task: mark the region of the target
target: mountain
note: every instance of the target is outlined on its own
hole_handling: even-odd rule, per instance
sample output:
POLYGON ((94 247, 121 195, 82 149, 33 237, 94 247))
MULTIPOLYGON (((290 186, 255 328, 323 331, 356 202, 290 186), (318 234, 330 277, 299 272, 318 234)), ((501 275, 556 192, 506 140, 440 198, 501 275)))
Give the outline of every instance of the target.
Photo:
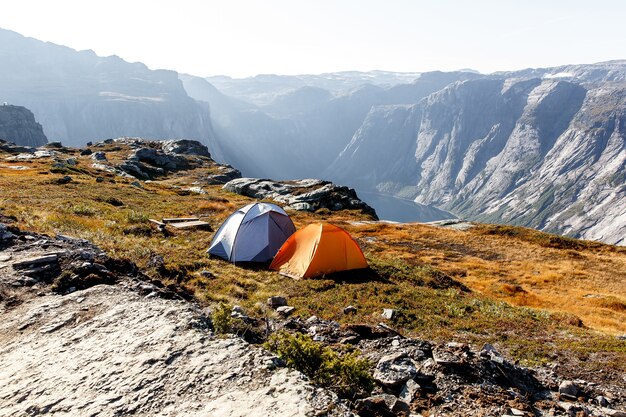
POLYGON ((325 173, 332 179, 362 189, 374 189, 440 208, 469 219, 529 226, 543 230, 617 244, 626 244, 626 90, 626 62, 609 63, 504 73, 454 83, 413 105, 375 106, 345 148, 325 173))
POLYGON ((37 147, 45 144, 48 142, 41 125, 37 123, 32 112, 24 107, 8 105, 2 105, 0 108, 0 139, 2 139, 20 145, 32 147, 37 147))
POLYGON ((121 136, 141 136, 149 138, 161 138, 182 137, 201 140, 210 145, 214 137, 210 121, 209 109, 187 96, 176 72, 161 70, 153 71, 140 63, 129 63, 115 56, 99 57, 92 51, 78 51, 62 46, 24 37, 14 32, 0 29, 0 101, 24 106, 32 110, 48 138, 70 144, 83 144, 90 140, 121 136))
POLYGON ((230 96, 262 106, 272 103, 278 96, 290 93, 304 87, 311 87, 328 91, 333 94, 340 94, 363 85, 368 84, 384 87, 389 87, 399 84, 410 83, 420 77, 420 73, 405 73, 382 71, 361 72, 357 71, 344 71, 315 75, 311 74, 297 75, 286 75, 264 74, 246 78, 236 79, 226 76, 218 76, 206 77, 207 80, 221 91, 230 96))
MULTIPOLYGON (((387 87, 370 84, 361 84, 341 92, 328 90, 318 86, 293 86, 289 83, 289 90, 282 84, 275 90, 271 99, 263 102, 246 101, 239 96, 231 97, 225 91, 221 91, 205 79, 188 75, 179 75, 189 96, 209 104, 212 110, 211 120, 218 138, 216 158, 237 166, 245 175, 286 179, 311 177, 318 178, 348 143, 372 107, 376 105, 404 103, 413 104, 454 81, 475 78, 475 74, 458 72, 452 73, 433 72, 418 75, 416 80, 409 84, 397 84, 387 87)), ((265 76, 255 85, 252 79, 242 80, 242 89, 260 90, 267 87, 265 76)), ((358 80, 369 80, 363 72, 358 80)), ((357 82, 351 79, 348 86, 357 82)))

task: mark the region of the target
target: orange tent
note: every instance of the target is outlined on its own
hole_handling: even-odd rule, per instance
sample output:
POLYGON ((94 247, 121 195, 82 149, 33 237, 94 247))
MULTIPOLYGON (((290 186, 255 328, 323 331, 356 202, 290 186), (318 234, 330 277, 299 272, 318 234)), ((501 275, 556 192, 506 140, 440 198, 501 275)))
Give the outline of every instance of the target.
POLYGON ((286 275, 297 277, 312 277, 334 272, 356 269, 367 268, 368 264, 361 250, 355 240, 344 230, 336 226, 320 223, 311 225, 299 230, 289 237, 279 250, 270 266, 270 269, 277 270, 286 275))

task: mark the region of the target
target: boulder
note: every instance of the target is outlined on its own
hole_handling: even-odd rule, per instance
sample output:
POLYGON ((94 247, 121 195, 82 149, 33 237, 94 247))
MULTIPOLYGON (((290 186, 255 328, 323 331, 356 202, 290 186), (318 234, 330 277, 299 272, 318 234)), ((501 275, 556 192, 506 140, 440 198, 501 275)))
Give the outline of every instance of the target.
POLYGON ((401 352, 382 357, 378 362, 375 368, 373 375, 374 380, 386 387, 395 387, 400 385, 413 378, 417 375, 417 370, 414 363, 405 352, 401 352))
POLYGON ((201 143, 195 140, 179 139, 175 140, 167 140, 162 142, 162 146, 161 148, 165 154, 186 155, 194 155, 198 156, 211 157, 207 147, 201 143))
POLYGON ((283 305, 283 306, 276 308, 277 313, 278 313, 282 316, 286 317, 291 315, 295 310, 295 308, 296 307, 283 305))
POLYGON ((349 305, 343 309, 343 313, 347 315, 350 314, 355 314, 357 311, 356 307, 349 305))
POLYGON ((287 299, 281 296, 273 296, 269 298, 268 298, 267 302, 270 307, 276 309, 277 307, 286 306, 287 304, 287 299))
POLYGON ((206 183, 210 185, 218 185, 225 184, 230 181, 234 179, 241 178, 241 172, 234 168, 229 165, 223 165, 218 167, 218 174, 209 175, 205 180, 206 183))
POLYGON ((577 396, 579 392, 579 387, 572 381, 568 380, 564 380, 560 383, 559 388, 559 394, 567 396, 575 399, 577 396))
POLYGON ((390 320, 394 318, 396 311, 397 310, 391 309, 383 309, 383 311, 381 314, 383 318, 390 320))
POLYGON ((336 185, 330 182, 316 179, 305 179, 279 182, 267 179, 249 178, 237 178, 226 183, 223 188, 228 191, 258 199, 270 199, 286 205, 295 210, 312 211, 323 209, 334 211, 346 209, 355 210, 360 210, 378 220, 378 218, 374 209, 358 198, 354 189, 336 185))

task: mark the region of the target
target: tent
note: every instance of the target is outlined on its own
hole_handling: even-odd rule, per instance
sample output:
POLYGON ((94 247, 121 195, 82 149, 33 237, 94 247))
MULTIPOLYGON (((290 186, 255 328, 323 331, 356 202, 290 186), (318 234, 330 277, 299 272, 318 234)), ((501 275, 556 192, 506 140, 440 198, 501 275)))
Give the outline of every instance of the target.
POLYGON ((321 223, 311 225, 299 230, 290 237, 279 250, 270 266, 270 269, 277 270, 286 275, 296 277, 312 277, 334 272, 356 269, 367 268, 368 264, 360 248, 354 239, 344 230, 336 226, 321 223))
POLYGON ((271 260, 281 246, 295 231, 295 226, 285 211, 276 205, 267 203, 253 203, 239 209, 226 219, 215 235, 208 250, 209 253, 233 262, 267 262, 271 260))

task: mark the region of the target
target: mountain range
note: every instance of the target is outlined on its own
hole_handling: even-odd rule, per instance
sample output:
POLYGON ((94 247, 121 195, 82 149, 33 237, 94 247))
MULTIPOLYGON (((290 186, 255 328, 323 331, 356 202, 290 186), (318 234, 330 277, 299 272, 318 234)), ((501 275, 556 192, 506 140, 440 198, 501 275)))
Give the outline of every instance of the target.
POLYGON ((266 75, 241 79, 219 76, 206 78, 162 70, 153 71, 140 63, 128 63, 115 56, 103 58, 90 51, 76 51, 0 29, 0 100, 30 108, 49 139, 77 146, 93 140, 119 136, 139 136, 155 139, 187 137, 207 143, 214 158, 239 168, 245 176, 280 179, 299 178, 326 178, 384 198, 415 201, 415 220, 423 220, 421 207, 440 218, 459 216, 471 220, 522 225, 556 233, 619 244, 626 244, 626 61, 482 74, 471 71, 417 73, 349 72, 294 76, 266 75))

